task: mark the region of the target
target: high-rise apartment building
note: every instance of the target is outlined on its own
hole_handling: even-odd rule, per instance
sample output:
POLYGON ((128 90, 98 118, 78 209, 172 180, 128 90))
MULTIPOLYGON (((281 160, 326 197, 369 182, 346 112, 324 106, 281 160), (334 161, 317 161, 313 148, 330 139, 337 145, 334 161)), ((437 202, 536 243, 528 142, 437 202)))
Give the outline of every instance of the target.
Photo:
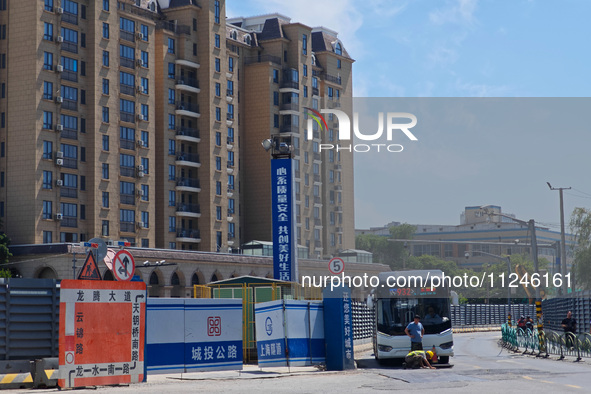
POLYGON ((310 248, 310 256, 326 256, 354 244, 352 156, 343 153, 319 152, 319 143, 335 139, 333 129, 308 141, 304 136, 304 107, 338 106, 339 98, 351 95, 351 61, 336 33, 326 29, 312 29, 279 15, 226 21, 224 0, 116 1, 26 0, 20 1, 0 0, 0 216, 13 244, 87 241, 91 238, 126 239, 140 247, 214 251, 238 248, 243 241, 271 239, 269 157, 259 143, 272 134, 290 135, 296 150, 298 242, 310 248))

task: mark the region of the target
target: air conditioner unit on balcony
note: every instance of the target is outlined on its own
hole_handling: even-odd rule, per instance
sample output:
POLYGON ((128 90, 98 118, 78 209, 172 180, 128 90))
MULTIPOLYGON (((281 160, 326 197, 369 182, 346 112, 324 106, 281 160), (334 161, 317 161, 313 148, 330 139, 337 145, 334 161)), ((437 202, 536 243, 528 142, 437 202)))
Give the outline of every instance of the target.
POLYGON ((142 171, 139 171, 138 173, 138 177, 143 178, 145 175, 146 174, 142 171))
POLYGON ((58 220, 62 220, 63 218, 63 214, 61 213, 56 213, 55 215, 55 219, 58 220))
POLYGON ((138 147, 145 147, 145 142, 142 140, 137 140, 137 143, 138 147))
POLYGON ((62 7, 56 7, 55 10, 56 14, 63 14, 64 11, 62 7))
POLYGON ((57 158, 56 161, 56 165, 58 166, 62 166, 63 164, 63 159, 61 158, 57 158))
POLYGON ((147 228, 146 223, 142 222, 137 222, 137 227, 141 229, 143 229, 147 228))
POLYGON ((56 186, 61 186, 59 187, 63 186, 63 180, 59 179, 57 180, 56 181, 56 186))
POLYGON ((55 100, 57 104, 58 103, 63 103, 63 97, 59 96, 56 96, 55 100))
POLYGON ((138 171, 143 172, 144 170, 144 166, 142 165, 138 165, 138 171))
POLYGON ((60 64, 56 65, 55 71, 59 73, 64 71, 64 69, 63 65, 58 65, 60 64))
POLYGON ((57 35, 56 40, 58 43, 62 43, 64 41, 64 37, 62 36, 58 36, 57 35))
POLYGON ((55 130, 59 132, 63 131, 63 125, 61 124, 56 124, 55 130))
POLYGON ((143 197, 145 195, 144 190, 140 189, 139 188, 136 192, 139 197, 143 197))
POLYGON ((142 60, 141 59, 137 59, 136 62, 137 66, 143 67, 142 66, 144 65, 142 60))
POLYGON ((137 86, 136 88, 137 92, 141 93, 145 93, 144 87, 142 86, 137 86))
POLYGON ((57 151, 56 154, 56 158, 61 158, 65 157, 63 155, 63 151, 57 151))
POLYGON ((142 114, 138 114, 137 117, 137 118, 139 121, 143 121, 144 120, 144 116, 142 114))
POLYGON ((144 40, 144 36, 143 33, 137 33, 136 36, 139 40, 144 40))

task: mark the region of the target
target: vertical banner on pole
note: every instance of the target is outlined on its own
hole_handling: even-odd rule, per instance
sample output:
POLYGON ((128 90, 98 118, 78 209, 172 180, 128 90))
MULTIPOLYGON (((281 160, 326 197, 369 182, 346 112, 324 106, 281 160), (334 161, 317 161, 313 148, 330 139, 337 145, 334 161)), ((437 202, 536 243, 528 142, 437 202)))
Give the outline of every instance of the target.
POLYGON ((324 316, 324 325, 326 348, 326 364, 327 370, 342 370, 355 368, 354 358, 353 343, 352 311, 351 306, 351 290, 346 286, 342 286, 334 289, 326 288, 323 292, 324 316))
POLYGON ((297 264, 297 255, 296 251, 297 245, 293 204, 294 200, 293 173, 292 159, 289 158, 271 159, 272 214, 273 220, 273 265, 274 279, 289 281, 298 281, 297 264))

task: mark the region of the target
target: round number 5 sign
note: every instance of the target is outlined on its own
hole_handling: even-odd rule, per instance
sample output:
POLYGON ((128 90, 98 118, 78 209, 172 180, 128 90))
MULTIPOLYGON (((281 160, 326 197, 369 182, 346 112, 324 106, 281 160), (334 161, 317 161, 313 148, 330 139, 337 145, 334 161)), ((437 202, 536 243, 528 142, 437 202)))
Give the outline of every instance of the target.
POLYGON ((335 257, 329 261, 329 265, 328 266, 329 270, 332 274, 337 275, 343 272, 345 267, 345 263, 344 262, 341 258, 337 257, 335 257))

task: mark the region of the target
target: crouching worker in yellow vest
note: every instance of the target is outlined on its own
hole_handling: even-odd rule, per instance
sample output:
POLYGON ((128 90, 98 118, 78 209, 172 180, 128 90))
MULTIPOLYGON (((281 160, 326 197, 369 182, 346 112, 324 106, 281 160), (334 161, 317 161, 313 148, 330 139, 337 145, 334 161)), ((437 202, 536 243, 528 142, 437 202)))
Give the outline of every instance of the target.
POLYGON ((434 353, 431 351, 411 351, 405 358, 404 369, 409 368, 413 369, 420 368, 425 368, 436 369, 428 361, 433 359, 434 353))

